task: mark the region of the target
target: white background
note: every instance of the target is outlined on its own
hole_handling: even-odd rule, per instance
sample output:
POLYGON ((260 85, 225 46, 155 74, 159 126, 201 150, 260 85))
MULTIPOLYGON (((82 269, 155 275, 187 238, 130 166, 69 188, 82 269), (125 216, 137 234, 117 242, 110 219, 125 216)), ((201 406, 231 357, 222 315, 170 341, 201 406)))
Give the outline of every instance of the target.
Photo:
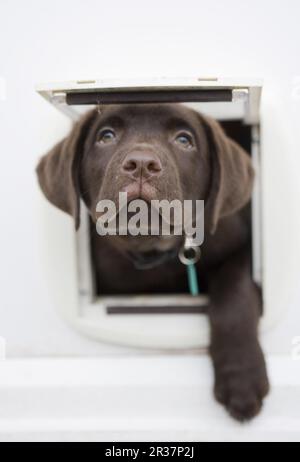
POLYGON ((0 106, 1 206, 0 275, 1 287, 0 310, 0 335, 6 339, 8 356, 73 355, 93 355, 126 352, 115 347, 101 345, 80 337, 64 324, 55 312, 56 296, 71 304, 74 291, 72 220, 46 203, 37 187, 34 169, 39 157, 68 131, 68 121, 34 92, 34 86, 37 82, 99 77, 202 76, 233 76, 263 77, 265 82, 262 105, 264 173, 264 204, 267 298, 282 308, 282 316, 276 327, 263 337, 264 347, 270 351, 287 352, 291 350, 293 336, 300 336, 300 290, 299 286, 300 236, 299 210, 300 186, 300 5, 299 1, 226 1, 176 0, 128 1, 74 0, 28 1, 0 0, 0 106), (53 271, 64 293, 56 294, 53 288, 53 271))

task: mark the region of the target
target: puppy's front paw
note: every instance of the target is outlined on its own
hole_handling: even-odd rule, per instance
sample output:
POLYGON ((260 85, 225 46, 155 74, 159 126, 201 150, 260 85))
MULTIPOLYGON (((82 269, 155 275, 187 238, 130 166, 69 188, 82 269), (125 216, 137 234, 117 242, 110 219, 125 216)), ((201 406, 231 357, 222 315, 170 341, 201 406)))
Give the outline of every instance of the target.
POLYGON ((251 419, 259 413, 263 403, 263 399, 267 394, 269 390, 269 384, 265 368, 261 367, 259 373, 257 369, 250 368, 244 369, 227 368, 217 374, 216 377, 214 392, 217 400, 225 406, 231 416, 240 421, 243 422, 251 419))

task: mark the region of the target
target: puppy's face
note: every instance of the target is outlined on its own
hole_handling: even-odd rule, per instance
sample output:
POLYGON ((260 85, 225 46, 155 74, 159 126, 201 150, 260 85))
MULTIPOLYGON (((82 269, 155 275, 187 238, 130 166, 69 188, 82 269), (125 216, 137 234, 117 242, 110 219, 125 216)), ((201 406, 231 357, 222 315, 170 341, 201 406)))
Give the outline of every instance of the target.
POLYGON ((217 122, 180 105, 173 104, 147 105, 107 106, 100 115, 93 109, 76 123, 69 135, 40 160, 37 170, 40 185, 47 198, 55 205, 75 218, 76 229, 80 223, 80 197, 84 199, 94 221, 96 217, 96 206, 101 199, 108 199, 117 203, 119 192, 127 192, 129 201, 138 198, 143 199, 148 202, 154 199, 161 200, 189 200, 204 199, 206 228, 214 232, 220 219, 234 213, 245 205, 250 198, 253 180, 253 171, 250 159, 246 152, 233 141, 228 138, 217 122))
POLYGON ((96 205, 100 200, 109 199, 118 204, 119 192, 127 192, 128 201, 139 198, 149 202, 154 199, 162 200, 205 199, 208 189, 210 178, 210 165, 205 131, 196 114, 192 111, 178 105, 141 105, 139 106, 111 106, 106 108, 101 115, 97 116, 89 132, 85 146, 85 151, 80 164, 80 184, 81 194, 91 212, 92 217, 95 217, 96 205))

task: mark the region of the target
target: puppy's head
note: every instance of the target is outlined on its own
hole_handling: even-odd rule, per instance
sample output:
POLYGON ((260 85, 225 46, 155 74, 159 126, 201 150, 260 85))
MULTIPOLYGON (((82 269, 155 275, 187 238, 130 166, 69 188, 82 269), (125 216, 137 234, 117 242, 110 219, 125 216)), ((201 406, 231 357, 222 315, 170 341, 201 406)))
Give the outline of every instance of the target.
POLYGON ((117 203, 119 192, 127 192, 129 200, 139 198, 149 201, 153 199, 181 200, 192 199, 204 199, 206 215, 210 231, 214 232, 220 219, 237 211, 247 203, 251 195, 253 176, 253 171, 249 157, 246 152, 233 141, 227 137, 217 122, 180 105, 172 104, 146 105, 107 106, 100 115, 94 110, 85 115, 73 128, 69 135, 39 161, 37 172, 41 188, 50 202, 74 217, 77 229, 79 225, 79 200, 81 196, 89 209, 92 217, 96 219, 96 205, 102 199, 110 199, 117 203))

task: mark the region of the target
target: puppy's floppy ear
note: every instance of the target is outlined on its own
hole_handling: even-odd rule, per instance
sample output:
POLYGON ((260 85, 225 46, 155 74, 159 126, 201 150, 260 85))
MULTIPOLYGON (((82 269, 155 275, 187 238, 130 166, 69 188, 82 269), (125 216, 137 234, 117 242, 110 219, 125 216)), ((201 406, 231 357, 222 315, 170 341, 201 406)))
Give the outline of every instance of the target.
POLYGON ((222 218, 230 215, 242 208, 250 199, 252 191, 254 176, 254 170, 252 166, 250 156, 234 141, 228 138, 218 122, 208 117, 200 115, 200 117, 207 134, 211 163, 211 178, 210 189, 207 200, 207 209, 208 211, 210 232, 214 233, 217 227, 218 221, 222 218))
POLYGON ((74 217, 76 230, 80 224, 80 197, 78 172, 81 156, 83 154, 86 137, 90 127, 96 115, 95 110, 89 112, 78 121, 73 127, 69 135, 55 146, 52 150, 42 157, 36 169, 37 174, 40 186, 46 197, 52 204, 74 217))

